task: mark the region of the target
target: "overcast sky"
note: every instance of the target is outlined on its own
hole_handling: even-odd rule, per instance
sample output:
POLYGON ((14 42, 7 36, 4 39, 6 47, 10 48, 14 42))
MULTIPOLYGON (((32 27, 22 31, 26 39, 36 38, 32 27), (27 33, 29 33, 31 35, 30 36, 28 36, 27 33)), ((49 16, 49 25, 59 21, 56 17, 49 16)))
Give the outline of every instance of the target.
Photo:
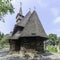
POLYGON ((29 7, 32 13, 34 9, 35 6, 35 9, 43 26, 47 34, 53 33, 58 35, 59 37, 60 33, 60 0, 13 0, 12 3, 15 9, 14 8, 15 13, 11 15, 9 13, 4 17, 5 21, 5 23, 4 23, 0 21, 0 31, 4 33, 5 34, 7 34, 11 32, 11 30, 12 32, 16 21, 16 16, 19 11, 20 6, 20 2, 22 2, 22 5, 23 15, 27 15, 25 14, 29 11, 29 7))

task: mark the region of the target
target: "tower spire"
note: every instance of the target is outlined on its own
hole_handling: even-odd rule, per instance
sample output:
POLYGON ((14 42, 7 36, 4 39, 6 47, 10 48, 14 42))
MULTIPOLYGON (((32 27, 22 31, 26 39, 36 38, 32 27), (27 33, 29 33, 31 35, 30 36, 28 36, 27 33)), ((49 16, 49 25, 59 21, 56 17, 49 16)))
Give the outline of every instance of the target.
POLYGON ((20 2, 20 9, 18 15, 17 13, 16 20, 17 18, 16 22, 20 22, 23 18, 24 16, 22 14, 22 2, 20 2))
POLYGON ((22 2, 20 2, 20 8, 19 12, 22 16, 22 2))

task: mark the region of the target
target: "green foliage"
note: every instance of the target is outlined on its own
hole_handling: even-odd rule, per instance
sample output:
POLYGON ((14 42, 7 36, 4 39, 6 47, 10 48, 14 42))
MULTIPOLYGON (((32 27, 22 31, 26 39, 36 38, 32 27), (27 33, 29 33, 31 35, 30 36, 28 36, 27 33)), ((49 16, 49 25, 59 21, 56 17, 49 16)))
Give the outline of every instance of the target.
POLYGON ((50 45, 56 45, 58 41, 57 39, 57 35, 55 34, 49 34, 49 41, 50 45))
POLYGON ((0 49, 4 48, 4 47, 9 47, 9 44, 8 44, 8 38, 10 37, 7 35, 2 34, 2 36, 0 34, 1 40, 0 40, 0 49), (2 37, 3 36, 3 37, 2 37))
POLYGON ((51 45, 47 46, 49 52, 55 52, 56 53, 57 52, 57 48, 54 46, 51 45))
POLYGON ((1 43, 0 45, 0 49, 2 49, 1 43))
POLYGON ((8 37, 9 39, 8 35, 6 35, 2 38, 1 43, 1 45, 4 46, 6 44, 8 44, 8 37))
POLYGON ((15 12, 13 11, 13 7, 11 3, 11 0, 0 0, 0 15, 4 15, 9 11, 11 13, 15 12))
POLYGON ((57 39, 58 41, 59 46, 60 44, 60 37, 58 37, 57 39))
POLYGON ((2 47, 7 48, 11 47, 10 46, 9 44, 6 44, 2 47))
POLYGON ((2 17, 9 12, 10 12, 11 14, 15 12, 14 11, 13 9, 14 9, 11 3, 11 0, 0 0, 0 21, 2 17))
POLYGON ((48 50, 50 52, 59 52, 57 51, 60 49, 60 41, 60 37, 59 37, 55 34, 50 34, 48 35, 49 39, 50 40, 46 41, 46 50, 48 50), (58 48, 58 46, 59 48, 58 50, 58 48))
POLYGON ((4 34, 0 32, 0 40, 3 38, 4 34))

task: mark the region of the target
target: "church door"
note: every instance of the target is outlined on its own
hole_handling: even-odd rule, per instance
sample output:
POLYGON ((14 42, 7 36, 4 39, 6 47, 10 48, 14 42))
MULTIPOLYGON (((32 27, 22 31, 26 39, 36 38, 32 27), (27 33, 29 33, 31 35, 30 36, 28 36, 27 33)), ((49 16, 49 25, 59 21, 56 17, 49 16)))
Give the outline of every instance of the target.
POLYGON ((20 41, 18 40, 16 41, 15 42, 15 50, 18 51, 20 50, 20 41))

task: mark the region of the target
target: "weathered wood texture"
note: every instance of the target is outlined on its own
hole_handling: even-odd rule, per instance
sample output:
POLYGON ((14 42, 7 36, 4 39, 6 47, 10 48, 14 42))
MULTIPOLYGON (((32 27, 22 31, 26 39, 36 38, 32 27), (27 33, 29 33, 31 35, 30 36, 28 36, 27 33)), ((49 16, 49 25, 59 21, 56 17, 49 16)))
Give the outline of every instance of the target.
POLYGON ((26 49, 33 49, 37 51, 42 52, 44 51, 44 47, 43 40, 38 40, 41 38, 37 37, 25 37, 27 38, 23 38, 16 40, 11 40, 10 43, 10 50, 13 51, 20 51, 21 47, 24 47, 26 49))
POLYGON ((31 13, 30 10, 24 17, 21 13, 22 13, 21 9, 22 11, 21 7, 19 12, 19 13, 18 13, 16 18, 17 20, 16 24, 15 25, 14 29, 11 36, 10 37, 9 42, 10 40, 9 44, 10 42, 10 50, 13 51, 19 51, 24 48, 25 49, 29 49, 27 50, 31 49, 41 52, 45 51, 44 50, 44 43, 43 42, 48 39, 44 29, 41 23, 35 10, 31 13), (23 47, 23 48, 22 49, 22 47, 23 47))

